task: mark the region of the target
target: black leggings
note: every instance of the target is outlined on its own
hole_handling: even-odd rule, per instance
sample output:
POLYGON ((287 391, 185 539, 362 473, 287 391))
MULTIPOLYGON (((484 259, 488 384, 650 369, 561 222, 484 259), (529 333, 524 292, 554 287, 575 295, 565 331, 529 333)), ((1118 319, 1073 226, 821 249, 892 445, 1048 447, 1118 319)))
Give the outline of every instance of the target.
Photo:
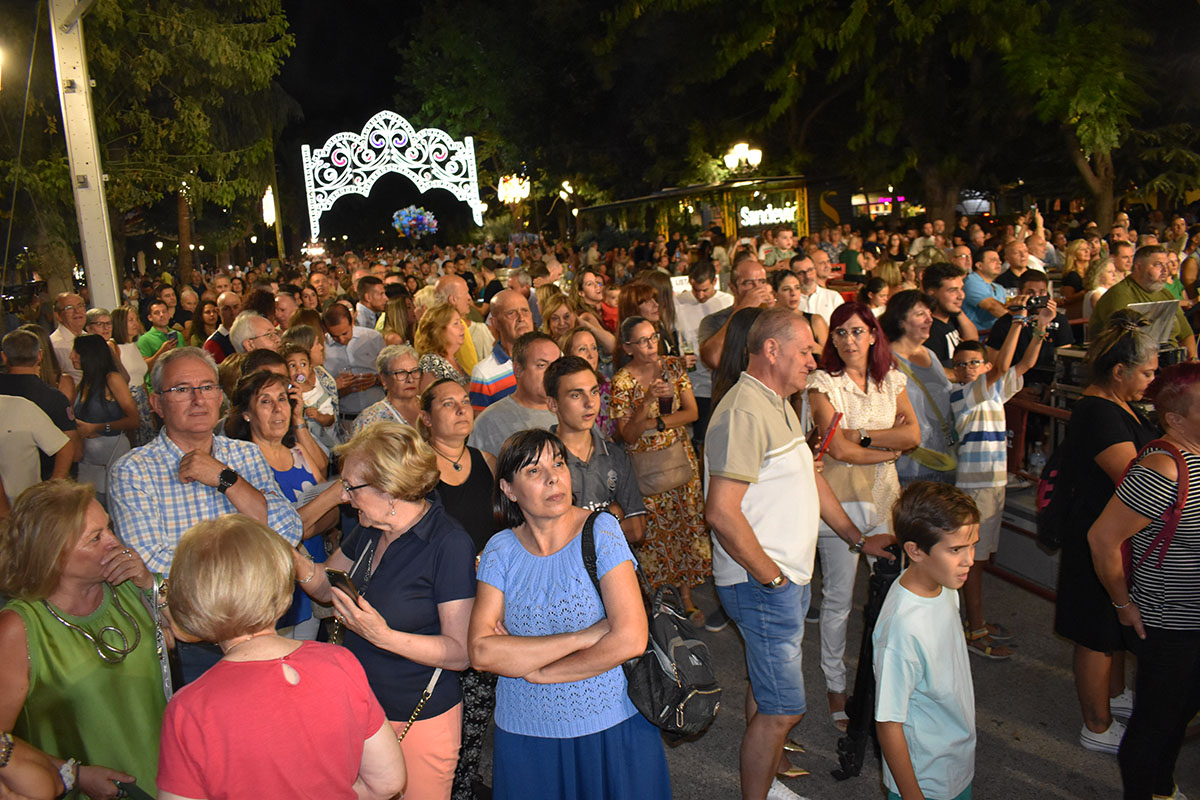
POLYGON ((1118 755, 1125 800, 1150 800, 1152 794, 1169 795, 1175 790, 1174 770, 1188 724, 1200 710, 1200 632, 1183 632, 1146 627, 1147 638, 1134 644, 1132 649, 1138 658, 1135 705, 1118 755))
POLYGON ((463 695, 463 719, 460 752, 452 790, 452 800, 475 800, 472 782, 478 778, 478 766, 482 749, 484 736, 495 709, 497 676, 491 673, 481 672, 469 668, 459 673, 463 695))

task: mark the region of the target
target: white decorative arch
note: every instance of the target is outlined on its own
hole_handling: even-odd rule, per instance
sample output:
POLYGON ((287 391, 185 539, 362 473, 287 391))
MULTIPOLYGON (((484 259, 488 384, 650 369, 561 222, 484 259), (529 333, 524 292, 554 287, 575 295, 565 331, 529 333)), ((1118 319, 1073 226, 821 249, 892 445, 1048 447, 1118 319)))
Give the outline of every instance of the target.
POLYGON ((482 225, 482 212, 472 137, 467 136, 458 142, 441 130, 429 128, 418 131, 401 115, 385 110, 374 115, 364 126, 361 133, 341 132, 330 137, 323 147, 311 152, 309 145, 301 145, 312 241, 317 241, 320 231, 320 218, 341 196, 352 193, 367 196, 378 179, 385 174, 397 173, 410 179, 422 193, 435 188, 445 189, 470 206, 475 224, 482 225))

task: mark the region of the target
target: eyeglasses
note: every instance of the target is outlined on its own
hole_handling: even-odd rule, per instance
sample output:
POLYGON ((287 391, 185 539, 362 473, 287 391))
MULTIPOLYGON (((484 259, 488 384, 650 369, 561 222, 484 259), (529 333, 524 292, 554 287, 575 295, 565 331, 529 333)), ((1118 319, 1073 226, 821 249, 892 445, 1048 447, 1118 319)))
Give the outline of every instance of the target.
POLYGON ((348 494, 352 494, 356 491, 371 485, 368 481, 357 485, 351 485, 345 480, 341 478, 340 482, 342 489, 348 494))
POLYGON ((657 344, 660 339, 660 335, 656 333, 649 336, 626 342, 626 344, 633 346, 644 347, 657 344))
POLYGON ((270 338, 277 341, 281 341, 281 336, 279 332, 273 329, 265 333, 250 337, 245 341, 252 341, 259 338, 270 338))
POLYGON ((195 386, 179 386, 167 388, 159 390, 159 394, 171 399, 181 401, 185 400, 193 396, 198 396, 206 399, 220 392, 220 386, 215 384, 206 384, 195 386))
POLYGON ((986 362, 981 359, 973 359, 965 361, 955 361, 951 363, 954 368, 971 368, 978 367, 984 364, 986 362))
POLYGON ((398 378, 405 381, 417 380, 421 373, 421 369, 415 369, 413 370, 387 370, 383 371, 383 374, 389 376, 398 378))
POLYGON ((841 339, 853 338, 856 339, 860 338, 868 332, 866 328, 862 327, 856 327, 851 329, 839 328, 834 331, 834 335, 841 339))
POLYGON ((56 309, 58 313, 66 313, 78 310, 83 310, 83 306, 75 304, 70 304, 68 305, 62 306, 56 309))

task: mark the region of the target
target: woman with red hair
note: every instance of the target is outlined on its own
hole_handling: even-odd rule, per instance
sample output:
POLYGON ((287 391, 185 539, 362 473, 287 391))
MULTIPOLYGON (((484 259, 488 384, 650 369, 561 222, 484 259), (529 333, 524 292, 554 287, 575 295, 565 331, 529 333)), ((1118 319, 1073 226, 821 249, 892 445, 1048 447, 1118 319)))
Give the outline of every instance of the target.
MULTIPOLYGON (((807 395, 815 424, 822 431, 828 430, 837 411, 843 415, 825 453, 823 473, 845 509, 865 537, 891 536, 891 509, 901 490, 894 463, 901 453, 920 444, 919 424, 906 390, 906 378, 895 366, 887 339, 870 307, 851 301, 834 310, 829 322, 830 336, 820 357, 819 368, 808 376, 807 395)), ((862 541, 849 551, 834 531, 821 522, 817 547, 823 574, 820 626, 821 632, 821 664, 827 684, 829 706, 836 728, 846 730, 846 671, 844 661, 846 630, 862 541)))

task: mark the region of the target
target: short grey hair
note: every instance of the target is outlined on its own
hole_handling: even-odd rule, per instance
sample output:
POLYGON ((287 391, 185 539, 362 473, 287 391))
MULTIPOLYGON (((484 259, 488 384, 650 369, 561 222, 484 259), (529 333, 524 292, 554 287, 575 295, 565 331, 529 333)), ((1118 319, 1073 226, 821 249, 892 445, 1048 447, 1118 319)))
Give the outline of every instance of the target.
POLYGON ((408 344, 386 345, 380 352, 376 360, 376 371, 382 373, 387 369, 391 361, 397 358, 402 357, 407 355, 412 356, 415 360, 419 360, 418 354, 414 347, 408 344))
POLYGON ((774 307, 763 311, 755 320, 748 331, 746 348, 748 354, 761 354, 767 340, 790 341, 795 338, 798 324, 809 325, 805 317, 786 308, 774 307))
POLYGON ((167 366, 175 361, 190 358, 203 361, 213 371, 214 383, 218 383, 218 367, 212 356, 202 348, 196 347, 182 347, 170 351, 160 356, 151 371, 150 376, 151 388, 154 393, 159 393, 162 388, 163 375, 167 366))
POLYGON ((513 270, 509 273, 509 277, 514 278, 519 286, 524 288, 532 286, 532 279, 528 271, 522 268, 518 268, 513 270))
POLYGON ((102 317, 107 317, 111 319, 111 315, 109 311, 103 308, 95 307, 87 311, 85 317, 85 327, 95 323, 102 317))
POLYGON ((236 352, 240 353, 244 352, 244 342, 255 336, 253 325, 254 320, 259 319, 270 324, 266 318, 254 311, 242 311, 231 326, 229 336, 236 352))

